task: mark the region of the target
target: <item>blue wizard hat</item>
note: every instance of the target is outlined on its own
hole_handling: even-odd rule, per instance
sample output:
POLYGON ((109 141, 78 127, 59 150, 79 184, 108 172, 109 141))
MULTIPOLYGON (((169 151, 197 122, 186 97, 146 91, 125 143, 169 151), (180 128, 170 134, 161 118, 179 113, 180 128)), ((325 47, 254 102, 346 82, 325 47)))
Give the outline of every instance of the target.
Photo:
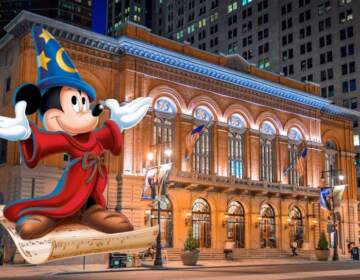
POLYGON ((96 95, 94 88, 84 81, 82 79, 78 71, 65 51, 53 36, 44 28, 38 25, 34 25, 32 29, 32 35, 36 50, 37 63, 38 79, 36 83, 43 95, 46 91, 46 90, 52 87, 63 86, 67 86, 72 87, 87 93, 91 101, 95 99, 96 95))

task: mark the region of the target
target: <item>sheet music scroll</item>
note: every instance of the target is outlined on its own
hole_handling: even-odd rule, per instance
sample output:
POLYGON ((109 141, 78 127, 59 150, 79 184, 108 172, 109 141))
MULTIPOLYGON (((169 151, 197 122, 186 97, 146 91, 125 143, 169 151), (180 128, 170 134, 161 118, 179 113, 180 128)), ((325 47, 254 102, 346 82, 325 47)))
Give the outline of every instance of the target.
POLYGON ((0 204, 0 223, 7 231, 10 235, 23 258, 30 264, 41 264, 52 261, 68 258, 95 254, 126 251, 131 250, 137 250, 149 248, 154 244, 158 234, 158 226, 151 227, 129 232, 110 234, 103 233, 90 228, 84 225, 78 224, 68 224, 60 225, 53 231, 41 238, 30 240, 24 240, 16 233, 15 224, 4 218, 3 213, 4 206, 0 204))

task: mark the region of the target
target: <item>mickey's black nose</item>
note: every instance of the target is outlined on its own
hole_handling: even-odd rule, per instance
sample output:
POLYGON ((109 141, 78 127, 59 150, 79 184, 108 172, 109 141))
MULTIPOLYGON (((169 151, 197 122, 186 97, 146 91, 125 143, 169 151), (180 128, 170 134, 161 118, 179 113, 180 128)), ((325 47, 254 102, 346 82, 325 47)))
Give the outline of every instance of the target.
POLYGON ((97 105, 93 107, 92 111, 92 115, 95 117, 99 116, 102 112, 104 108, 102 104, 98 103, 100 104, 97 104, 97 105))

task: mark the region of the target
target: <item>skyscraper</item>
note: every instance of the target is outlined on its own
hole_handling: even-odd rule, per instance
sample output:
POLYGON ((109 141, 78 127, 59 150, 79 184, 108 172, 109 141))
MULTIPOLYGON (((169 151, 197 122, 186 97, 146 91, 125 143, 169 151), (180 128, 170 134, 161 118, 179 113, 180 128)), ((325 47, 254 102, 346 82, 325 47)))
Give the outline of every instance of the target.
POLYGON ((122 1, 116 0, 108 0, 107 26, 107 33, 112 36, 115 36, 117 30, 118 30, 122 23, 129 21, 150 27, 151 25, 151 16, 154 13, 149 13, 146 11, 152 11, 152 0, 126 0, 122 1))
POLYGON ((53 0, 2 0, 0 3, 0 37, 5 34, 3 29, 6 24, 18 14, 22 10, 26 10, 49 17, 50 18, 56 19, 79 26, 90 29, 91 27, 91 21, 92 13, 91 9, 92 5, 92 0, 53 0))

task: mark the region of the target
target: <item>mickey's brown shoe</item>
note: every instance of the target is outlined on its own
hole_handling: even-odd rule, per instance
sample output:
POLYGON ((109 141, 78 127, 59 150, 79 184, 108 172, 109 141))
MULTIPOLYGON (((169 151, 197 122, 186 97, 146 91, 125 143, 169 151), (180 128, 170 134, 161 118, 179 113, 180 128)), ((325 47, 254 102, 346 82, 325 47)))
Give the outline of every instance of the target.
POLYGON ((99 231, 107 233, 117 233, 129 231, 133 231, 133 227, 126 216, 121 213, 117 212, 109 211, 103 208, 100 205, 96 204, 87 209, 82 215, 82 220, 80 221, 84 224, 89 226, 99 231))
POLYGON ((39 215, 30 215, 20 222, 16 224, 16 230, 22 239, 27 240, 32 239, 39 238, 45 235, 54 229, 58 222, 52 219, 45 216, 39 215))

